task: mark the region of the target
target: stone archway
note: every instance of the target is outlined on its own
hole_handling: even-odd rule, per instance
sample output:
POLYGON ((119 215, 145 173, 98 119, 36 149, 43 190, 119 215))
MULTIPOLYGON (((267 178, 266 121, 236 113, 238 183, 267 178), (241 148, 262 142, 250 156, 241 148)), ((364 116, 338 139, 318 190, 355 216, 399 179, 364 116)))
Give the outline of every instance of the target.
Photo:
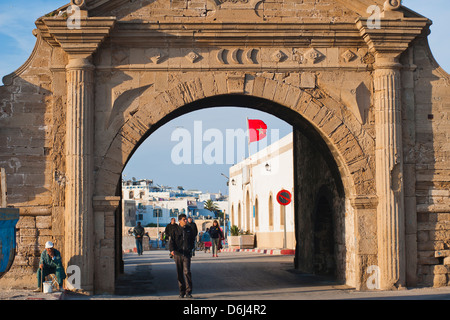
MULTIPOLYGON (((188 82, 174 83, 171 90, 139 99, 146 102, 133 105, 133 112, 119 123, 115 118, 110 121, 117 125, 117 132, 111 135, 113 141, 107 144, 111 147, 100 158, 103 162, 96 164, 98 170, 96 174, 96 199, 108 198, 99 194, 107 194, 113 196, 124 165, 139 145, 149 134, 174 117, 200 108, 229 105, 258 108, 288 121, 310 138, 315 140, 317 145, 322 145, 322 149, 329 154, 329 161, 333 162, 336 168, 337 179, 341 180, 349 210, 357 217, 362 212, 373 217, 366 219, 367 224, 375 223, 374 214, 376 200, 370 152, 374 147, 373 138, 365 134, 355 137, 350 130, 346 122, 353 120, 349 112, 345 120, 335 115, 346 109, 343 105, 333 100, 321 89, 301 90, 284 82, 243 73, 242 79, 250 79, 240 83, 241 89, 235 87, 233 94, 228 92, 229 85, 218 86, 221 77, 229 81, 227 75, 217 74, 217 80, 214 76, 204 80, 200 78, 188 82), (365 204, 363 208, 351 204, 359 201, 365 204), (210 83, 214 84, 208 91, 206 89, 210 83), (245 88, 251 88, 252 92, 246 92, 245 88), (104 164, 117 164, 117 166, 109 166, 104 164)), ((373 251, 364 255, 356 255, 357 245, 349 251, 348 256, 351 260, 359 259, 375 263, 376 255, 373 251)), ((348 283, 357 286, 358 278, 364 279, 365 274, 353 270, 348 272, 347 279, 348 283)), ((374 233, 367 233, 360 239, 376 248, 374 233)), ((354 119, 356 128, 362 132, 360 125, 354 119)), ((241 210, 247 211, 249 206, 241 207, 241 210)))

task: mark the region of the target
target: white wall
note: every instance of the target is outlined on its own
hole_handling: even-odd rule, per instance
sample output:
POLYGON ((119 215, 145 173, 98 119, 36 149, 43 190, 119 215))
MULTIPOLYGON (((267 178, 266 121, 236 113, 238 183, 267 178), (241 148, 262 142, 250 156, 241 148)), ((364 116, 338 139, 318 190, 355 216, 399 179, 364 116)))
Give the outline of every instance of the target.
MULTIPOLYGON (((231 224, 237 225, 241 229, 245 231, 248 230, 254 233, 272 233, 278 237, 283 237, 284 227, 281 223, 282 206, 277 203, 276 196, 280 190, 285 189, 293 193, 293 159, 292 134, 289 134, 278 141, 234 166, 230 168, 229 201, 229 213, 232 220, 231 224), (269 198, 272 197, 273 213, 272 223, 269 223, 269 198), (256 206, 256 201, 258 209, 258 227, 253 216, 253 206, 256 206), (239 206, 241 212, 239 220, 239 206)), ((293 234, 295 230, 294 225, 294 200, 289 205, 285 206, 286 218, 286 231, 293 234)), ((279 238, 276 243, 280 243, 279 238)))

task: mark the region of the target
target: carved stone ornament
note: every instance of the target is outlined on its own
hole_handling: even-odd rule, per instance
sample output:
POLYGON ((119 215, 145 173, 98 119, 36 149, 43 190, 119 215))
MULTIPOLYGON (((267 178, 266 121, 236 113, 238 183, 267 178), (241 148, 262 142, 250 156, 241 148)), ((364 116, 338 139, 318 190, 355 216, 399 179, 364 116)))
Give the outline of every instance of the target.
POLYGON ((305 59, 314 63, 318 62, 318 61, 324 57, 324 55, 316 49, 313 48, 309 50, 304 54, 305 59))
POLYGON ((304 57, 303 53, 297 49, 293 49, 293 54, 292 56, 294 61, 296 61, 300 64, 302 64, 303 63, 305 58, 304 57))
POLYGON ((348 50, 344 52, 341 56, 344 60, 345 62, 349 62, 354 60, 355 59, 357 55, 350 50, 348 50))
POLYGON ((148 58, 153 62, 151 63, 157 64, 161 63, 164 60, 169 56, 167 54, 159 50, 155 52, 148 55, 148 58))
POLYGON ((259 50, 251 48, 244 49, 237 48, 229 50, 225 49, 220 49, 217 53, 216 57, 218 62, 223 65, 229 64, 231 62, 235 64, 257 64, 256 57, 259 50))
POLYGON ((276 62, 280 62, 284 61, 287 57, 287 55, 280 50, 277 50, 271 55, 272 61, 276 62))
POLYGON ((71 4, 77 6, 81 8, 84 7, 85 3, 85 0, 71 0, 71 4))
POLYGON ((392 11, 397 10, 401 7, 402 1, 400 0, 386 0, 384 4, 384 11, 392 11))
POLYGON ((195 52, 193 51, 189 52, 186 56, 186 59, 192 63, 195 63, 201 56, 195 52))

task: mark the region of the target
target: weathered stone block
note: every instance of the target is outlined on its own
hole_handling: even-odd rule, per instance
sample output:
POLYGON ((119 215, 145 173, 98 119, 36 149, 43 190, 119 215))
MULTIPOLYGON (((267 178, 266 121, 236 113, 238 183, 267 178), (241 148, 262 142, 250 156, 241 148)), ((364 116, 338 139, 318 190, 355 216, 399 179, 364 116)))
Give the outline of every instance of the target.
POLYGON ((36 228, 41 229, 50 229, 52 225, 52 217, 50 216, 37 216, 36 219, 36 228))
POLYGON ((448 280, 448 278, 446 274, 435 274, 433 280, 433 287, 442 287, 447 286, 448 280))

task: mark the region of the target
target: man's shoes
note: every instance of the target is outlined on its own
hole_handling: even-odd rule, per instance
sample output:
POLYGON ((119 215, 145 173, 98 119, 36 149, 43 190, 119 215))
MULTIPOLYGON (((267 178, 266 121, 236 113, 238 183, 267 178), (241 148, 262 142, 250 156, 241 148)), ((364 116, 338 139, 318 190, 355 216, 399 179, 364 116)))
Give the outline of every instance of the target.
POLYGON ((180 294, 179 297, 180 298, 184 298, 186 296, 184 294, 180 294))
POLYGON ((32 291, 34 292, 41 292, 41 289, 39 288, 37 288, 32 291))
POLYGON ((192 298, 192 297, 191 293, 187 293, 186 296, 188 298, 192 298))

